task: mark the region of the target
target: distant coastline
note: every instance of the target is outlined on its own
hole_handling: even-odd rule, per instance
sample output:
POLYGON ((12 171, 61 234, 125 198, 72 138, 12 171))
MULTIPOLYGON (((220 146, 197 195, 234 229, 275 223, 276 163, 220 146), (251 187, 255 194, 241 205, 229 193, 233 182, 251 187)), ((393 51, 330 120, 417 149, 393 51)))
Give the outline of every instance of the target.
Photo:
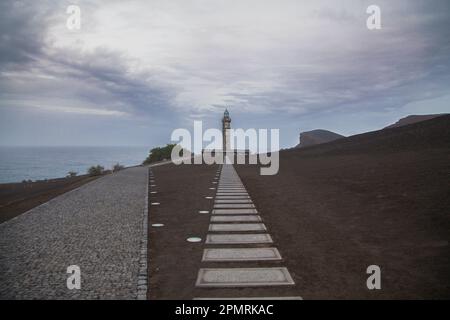
POLYGON ((29 180, 34 181, 42 181, 50 179, 65 178, 70 171, 75 172, 79 175, 84 175, 90 166, 101 165, 108 171, 117 163, 126 167, 140 165, 148 155, 150 147, 142 146, 43 146, 39 147, 29 146, 0 146, 0 184, 9 183, 16 183, 29 180))

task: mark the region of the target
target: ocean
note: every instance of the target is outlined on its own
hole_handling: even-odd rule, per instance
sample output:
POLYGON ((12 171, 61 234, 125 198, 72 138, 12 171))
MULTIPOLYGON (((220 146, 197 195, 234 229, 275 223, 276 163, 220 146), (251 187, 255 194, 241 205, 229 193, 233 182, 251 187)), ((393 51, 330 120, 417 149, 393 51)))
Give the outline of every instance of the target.
POLYGON ((76 147, 0 147, 0 183, 16 182, 20 182, 24 180, 38 180, 65 177, 69 171, 76 171, 79 175, 85 174, 90 166, 96 165, 100 165, 107 169, 111 169, 114 164, 119 163, 125 166, 140 165, 149 153, 150 147, 76 147))

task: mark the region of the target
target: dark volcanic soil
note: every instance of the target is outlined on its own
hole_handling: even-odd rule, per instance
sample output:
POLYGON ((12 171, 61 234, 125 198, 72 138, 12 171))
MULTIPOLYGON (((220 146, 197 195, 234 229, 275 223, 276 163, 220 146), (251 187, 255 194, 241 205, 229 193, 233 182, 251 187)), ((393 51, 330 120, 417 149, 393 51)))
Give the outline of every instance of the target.
POLYGON ((203 251, 203 243, 189 243, 185 240, 189 237, 201 237, 204 241, 209 223, 209 214, 198 214, 198 210, 211 210, 213 202, 204 198, 207 196, 213 196, 216 192, 208 188, 214 186, 212 182, 218 165, 175 165, 171 164, 152 168, 154 174, 156 187, 149 191, 158 191, 156 195, 150 194, 149 202, 160 202, 159 206, 149 206, 149 299, 193 299, 193 290, 203 251), (166 226, 160 228, 155 228, 150 225, 155 223, 162 223, 166 226))
MULTIPOLYGON (((149 206, 149 299, 192 299, 198 297, 257 297, 298 296, 300 292, 298 286, 289 287, 255 288, 228 288, 224 289, 212 288, 194 288, 199 268, 224 267, 267 267, 284 266, 283 262, 278 261, 272 262, 211 263, 201 262, 202 256, 211 215, 198 213, 199 210, 212 210, 214 200, 207 200, 204 196, 214 196, 216 192, 208 189, 217 185, 212 184, 218 165, 183 165, 179 166, 168 165, 153 168, 157 193, 149 202, 160 202, 161 206, 149 206), (201 237, 203 241, 198 243, 187 243, 186 239, 193 236, 201 237), (165 227, 159 228, 150 227, 155 223, 163 223, 165 227)), ((273 235, 269 224, 268 232, 273 235)), ((277 242, 273 245, 277 248, 277 242)))
POLYGON ((218 166, 194 165, 173 166, 169 165, 154 168, 158 194, 151 201, 162 202, 158 207, 150 206, 149 217, 150 223, 165 223, 163 228, 149 228, 149 295, 150 299, 190 299, 195 297, 270 296, 301 296, 305 299, 379 299, 450 298, 449 208, 450 204, 449 181, 450 163, 450 115, 399 128, 394 128, 338 140, 324 145, 281 152, 279 174, 274 176, 259 176, 259 167, 250 165, 235 166, 258 209, 284 260, 281 265, 287 266, 297 285, 289 288, 219 289, 195 289, 194 285, 199 267, 214 267, 201 262, 204 243, 186 243, 186 237, 198 236, 204 239, 207 233, 210 215, 199 214, 197 210, 212 210, 212 201, 203 197, 216 194, 210 188, 218 166), (382 274, 382 290, 369 291, 366 286, 366 268, 373 264, 380 265, 382 274))
POLYGON ((450 250, 449 246, 450 224, 450 190, 449 185, 450 161, 450 115, 399 128, 389 129, 352 137, 302 150, 288 150, 280 153, 280 170, 277 176, 260 176, 256 166, 235 166, 276 241, 289 269, 300 289, 299 294, 306 299, 331 298, 382 299, 450 298, 450 250), (382 290, 370 291, 366 288, 366 267, 373 264, 380 265, 382 274, 382 290))
POLYGON ((46 202, 59 195, 74 189, 98 177, 81 176, 70 178, 50 179, 46 181, 0 184, 0 223, 4 222, 41 204, 46 202))

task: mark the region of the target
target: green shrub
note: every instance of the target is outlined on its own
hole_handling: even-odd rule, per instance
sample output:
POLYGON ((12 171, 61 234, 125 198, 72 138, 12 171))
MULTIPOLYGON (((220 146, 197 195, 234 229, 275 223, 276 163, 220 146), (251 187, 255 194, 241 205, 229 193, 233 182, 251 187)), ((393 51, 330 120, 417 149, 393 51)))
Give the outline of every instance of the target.
POLYGON ((71 178, 77 176, 78 173, 73 171, 69 171, 67 175, 68 178, 71 178))
POLYGON ((125 168, 124 166, 119 164, 120 163, 116 163, 113 167, 112 171, 115 172, 117 172, 124 169, 125 168))
POLYGON ((164 147, 158 147, 151 149, 148 157, 144 160, 143 164, 146 165, 151 163, 160 161, 171 158, 171 154, 172 150, 176 145, 177 144, 168 144, 164 147))
POLYGON ((103 174, 104 170, 104 167, 97 165, 98 166, 93 166, 88 169, 88 175, 91 176, 95 176, 103 174))

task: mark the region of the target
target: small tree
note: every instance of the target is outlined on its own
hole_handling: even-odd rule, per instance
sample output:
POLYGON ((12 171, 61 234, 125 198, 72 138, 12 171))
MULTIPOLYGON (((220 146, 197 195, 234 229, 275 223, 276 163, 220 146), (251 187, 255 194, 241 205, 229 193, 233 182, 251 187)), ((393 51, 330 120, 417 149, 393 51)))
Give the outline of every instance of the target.
POLYGON ((124 166, 119 164, 120 163, 116 163, 113 167, 112 171, 115 172, 117 172, 124 169, 125 168, 124 166))
POLYGON ((98 166, 93 166, 88 169, 88 175, 91 176, 95 176, 103 174, 104 170, 104 167, 97 165, 98 166))
POLYGON ((175 144, 168 144, 164 147, 157 147, 150 150, 150 153, 148 157, 144 160, 143 164, 146 165, 154 162, 161 161, 165 159, 170 159, 171 157, 172 149, 177 145, 175 144))
POLYGON ((69 171, 67 175, 68 178, 71 178, 77 176, 78 173, 73 171, 69 171))

